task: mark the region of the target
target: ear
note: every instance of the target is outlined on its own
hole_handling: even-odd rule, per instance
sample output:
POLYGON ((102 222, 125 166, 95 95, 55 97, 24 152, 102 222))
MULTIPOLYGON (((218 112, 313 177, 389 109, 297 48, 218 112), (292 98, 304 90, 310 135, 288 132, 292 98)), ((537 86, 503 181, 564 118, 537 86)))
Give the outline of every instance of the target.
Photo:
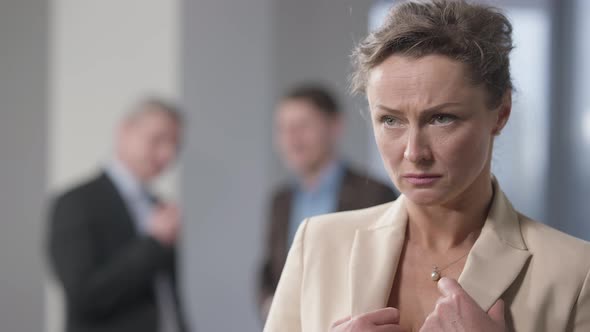
POLYGON ((508 90, 502 98, 502 101, 500 105, 497 109, 497 113, 496 122, 492 132, 495 136, 499 135, 502 130, 505 126, 509 118, 511 113, 512 103, 512 91, 508 90))

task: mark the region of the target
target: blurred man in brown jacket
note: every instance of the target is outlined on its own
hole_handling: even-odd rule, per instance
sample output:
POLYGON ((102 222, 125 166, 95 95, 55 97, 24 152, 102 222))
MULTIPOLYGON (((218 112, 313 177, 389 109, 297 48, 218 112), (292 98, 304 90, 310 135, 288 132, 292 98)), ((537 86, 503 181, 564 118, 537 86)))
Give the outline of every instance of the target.
POLYGON ((304 219, 314 215, 364 208, 394 200, 396 195, 391 188, 353 169, 338 157, 337 146, 343 132, 343 119, 335 99, 326 89, 319 85, 307 84, 295 88, 283 97, 278 106, 275 116, 275 139, 281 158, 293 176, 292 181, 277 188, 271 200, 266 251, 260 275, 258 297, 262 318, 265 319, 287 256, 287 252, 298 226, 304 219))

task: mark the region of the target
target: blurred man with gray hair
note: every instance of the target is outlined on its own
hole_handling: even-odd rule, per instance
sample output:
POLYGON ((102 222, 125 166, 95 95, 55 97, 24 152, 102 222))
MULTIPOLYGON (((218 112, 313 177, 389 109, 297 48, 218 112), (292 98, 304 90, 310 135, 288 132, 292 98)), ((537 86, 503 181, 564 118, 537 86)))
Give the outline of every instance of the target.
POLYGON ((48 241, 50 262, 57 278, 63 287, 66 301, 66 332, 187 332, 177 291, 175 249, 180 228, 180 209, 173 203, 161 201, 149 191, 149 184, 163 172, 176 158, 182 129, 182 116, 175 106, 159 99, 154 98, 141 101, 134 110, 123 119, 117 130, 114 156, 96 177, 65 192, 56 199, 52 207, 48 241))

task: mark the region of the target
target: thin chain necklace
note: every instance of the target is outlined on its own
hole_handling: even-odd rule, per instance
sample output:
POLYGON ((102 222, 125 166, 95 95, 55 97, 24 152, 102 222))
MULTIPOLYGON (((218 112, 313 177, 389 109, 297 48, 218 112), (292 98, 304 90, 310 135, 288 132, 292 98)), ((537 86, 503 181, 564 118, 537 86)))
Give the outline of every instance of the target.
POLYGON ((458 262, 469 254, 470 251, 468 251, 465 254, 443 267, 439 267, 435 265, 434 265, 430 276, 433 281, 436 282, 441 279, 442 275, 441 276, 441 272, 458 262))

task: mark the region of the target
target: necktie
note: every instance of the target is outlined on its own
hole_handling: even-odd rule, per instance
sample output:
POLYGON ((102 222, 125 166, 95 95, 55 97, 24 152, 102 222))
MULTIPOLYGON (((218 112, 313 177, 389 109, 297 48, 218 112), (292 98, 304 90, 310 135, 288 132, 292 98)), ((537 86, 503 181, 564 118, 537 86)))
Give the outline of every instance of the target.
MULTIPOLYGON (((155 276, 154 283, 154 289, 156 296, 159 312, 160 323, 159 332, 179 332, 177 317, 177 306, 174 298, 171 277, 167 271, 161 271, 155 276)), ((152 194, 143 188, 137 196, 137 200, 134 205, 135 215, 136 213, 138 231, 142 234, 146 234, 149 228, 149 224, 156 207, 158 200, 156 196, 152 194)))

